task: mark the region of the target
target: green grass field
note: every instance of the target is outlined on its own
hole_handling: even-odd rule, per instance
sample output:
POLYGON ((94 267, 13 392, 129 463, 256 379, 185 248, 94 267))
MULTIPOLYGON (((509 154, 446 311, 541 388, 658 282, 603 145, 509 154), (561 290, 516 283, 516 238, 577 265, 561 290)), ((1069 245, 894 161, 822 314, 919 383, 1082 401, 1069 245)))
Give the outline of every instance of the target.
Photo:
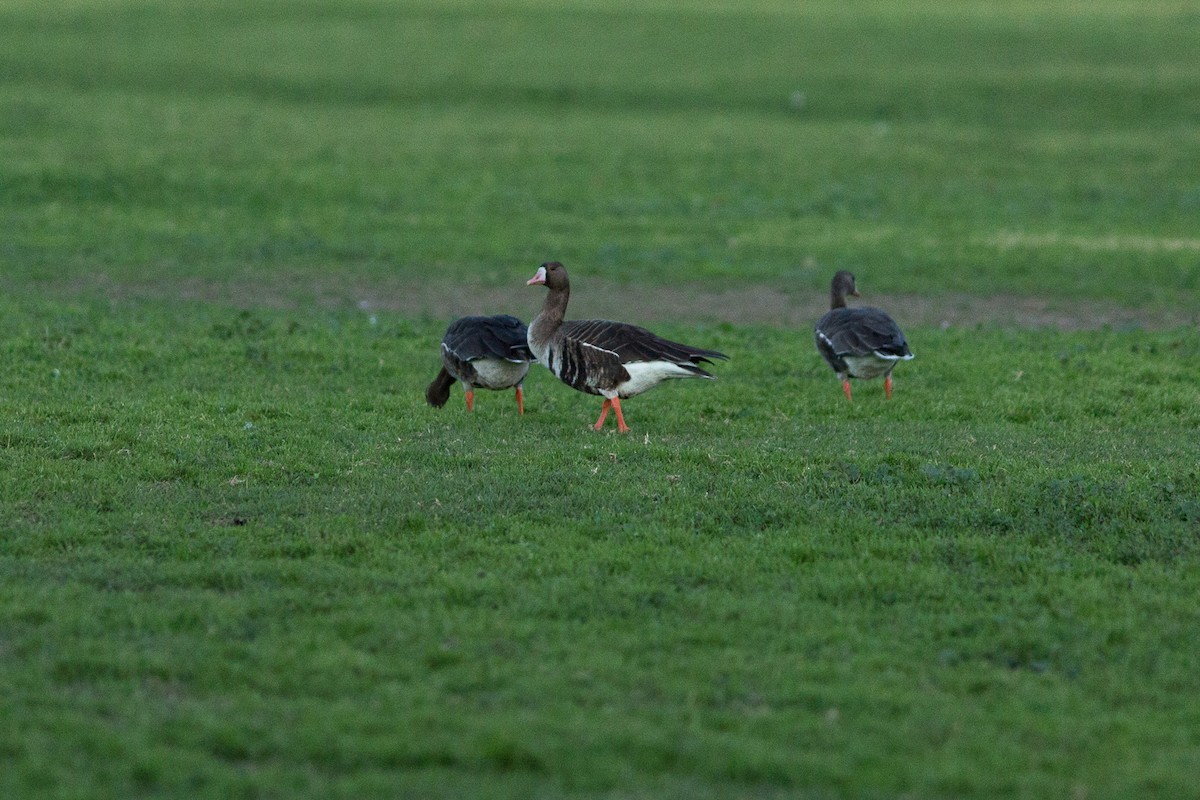
POLYGON ((0 14, 0 797, 1057 798, 1196 797, 1200 760, 1200 238, 1200 11, 1186 2, 819 2, 675 0, 314 0, 252 3, 9 0, 0 14), (481 393, 470 416, 457 389, 440 412, 423 403, 442 331, 454 313, 536 314, 544 292, 523 283, 550 258, 572 269, 572 315, 610 314, 730 355, 715 381, 671 384, 624 404, 631 435, 592 432, 600 403, 532 370, 523 418, 508 393, 481 393), (878 382, 857 384, 851 405, 810 342, 832 273, 844 267, 904 325, 917 359, 898 368, 892 402, 878 382))

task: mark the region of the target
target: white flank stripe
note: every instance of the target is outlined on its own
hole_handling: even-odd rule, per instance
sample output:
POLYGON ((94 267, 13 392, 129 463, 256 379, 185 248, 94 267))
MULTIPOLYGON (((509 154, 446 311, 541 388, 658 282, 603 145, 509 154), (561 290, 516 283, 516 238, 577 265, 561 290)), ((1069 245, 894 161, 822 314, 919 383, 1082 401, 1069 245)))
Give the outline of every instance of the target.
POLYGON ((702 377, 670 361, 658 361, 634 362, 623 365, 630 375, 630 379, 617 387, 619 394, 624 397, 629 397, 639 394, 668 379, 702 377))
POLYGON ((619 357, 617 353, 613 351, 591 344, 587 342, 580 342, 581 346, 585 347, 605 353, 606 353, 615 357, 619 357))

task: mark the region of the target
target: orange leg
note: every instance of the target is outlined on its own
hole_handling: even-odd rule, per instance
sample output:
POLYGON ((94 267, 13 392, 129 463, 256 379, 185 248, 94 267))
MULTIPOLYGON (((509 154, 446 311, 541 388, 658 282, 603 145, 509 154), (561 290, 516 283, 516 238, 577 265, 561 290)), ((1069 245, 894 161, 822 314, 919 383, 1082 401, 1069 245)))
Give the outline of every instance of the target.
POLYGON ((522 388, 519 384, 515 389, 516 398, 519 414, 523 415, 524 412, 523 407, 523 393, 522 388))
POLYGON ((842 384, 844 393, 848 401, 852 401, 851 385, 848 379, 844 379, 842 384))
POLYGON ((889 373, 885 378, 884 386, 887 399, 891 399, 892 393, 892 379, 889 373))
POLYGON ((602 429, 604 423, 612 403, 613 402, 606 398, 603 403, 600 417, 594 426, 594 430, 598 431, 602 429))
POLYGON ((619 398, 614 397, 611 401, 611 404, 616 416, 618 423, 618 429, 620 433, 626 433, 630 432, 631 428, 625 424, 625 423, 619 401, 619 398))
POLYGON ((474 394, 472 388, 467 388, 465 394, 465 399, 467 408, 469 412, 473 411, 474 394))

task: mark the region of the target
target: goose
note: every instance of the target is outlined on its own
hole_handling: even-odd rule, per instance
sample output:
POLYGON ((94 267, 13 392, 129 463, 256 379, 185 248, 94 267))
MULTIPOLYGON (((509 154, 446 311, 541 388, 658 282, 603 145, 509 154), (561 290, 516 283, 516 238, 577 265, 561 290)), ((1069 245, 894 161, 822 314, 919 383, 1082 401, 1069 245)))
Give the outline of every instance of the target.
POLYGON ((686 378, 715 378, 698 365, 714 359, 728 359, 723 353, 669 341, 635 325, 605 320, 563 320, 570 292, 567 270, 560 262, 548 262, 540 266, 526 285, 545 285, 549 290, 542 309, 530 324, 528 331, 529 348, 536 360, 569 386, 579 391, 604 397, 599 419, 593 427, 600 431, 611 408, 621 434, 631 431, 623 417, 620 400, 641 394, 667 379, 686 378))
POLYGON ((842 383, 844 393, 848 400, 852 400, 849 378, 870 379, 883 375, 886 398, 890 399, 892 394, 891 373, 897 363, 914 357, 899 326, 888 314, 878 308, 867 306, 849 308, 846 304, 846 295, 861 296, 857 290, 855 276, 844 270, 836 273, 832 280, 830 310, 815 324, 814 337, 817 349, 837 374, 842 383))
POLYGON ((514 387, 519 414, 523 414, 523 382, 533 358, 527 344, 527 327, 521 320, 509 315, 461 317, 450 324, 441 343, 442 368, 426 390, 426 400, 432 407, 441 408, 448 401, 450 386, 457 380, 464 384, 467 409, 473 412, 474 388, 498 390, 514 387))

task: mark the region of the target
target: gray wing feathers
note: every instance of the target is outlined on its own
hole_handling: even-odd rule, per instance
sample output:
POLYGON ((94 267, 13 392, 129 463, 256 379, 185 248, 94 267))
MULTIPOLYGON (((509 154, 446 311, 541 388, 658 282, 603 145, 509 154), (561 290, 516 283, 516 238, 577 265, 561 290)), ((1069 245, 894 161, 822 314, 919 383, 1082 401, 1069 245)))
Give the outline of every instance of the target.
POLYGON ((518 319, 508 315, 462 317, 450 325, 443 340, 443 349, 458 361, 468 362, 483 358, 502 359, 515 362, 528 362, 534 360, 527 343, 527 330, 525 324, 518 319))
POLYGON ((693 365, 715 359, 726 359, 727 356, 717 351, 698 348, 664 339, 643 328, 634 325, 603 320, 575 320, 562 324, 563 337, 581 341, 610 352, 623 364, 632 362, 664 360, 684 366, 693 365))
POLYGON ((558 332, 557 346, 551 348, 548 367, 564 382, 580 391, 595 394, 614 389, 631 378, 624 365, 641 362, 664 361, 676 364, 700 376, 713 377, 697 365, 711 360, 728 358, 720 352, 694 347, 664 339, 643 328, 633 325, 604 320, 575 320, 563 323, 558 332))
POLYGON ((855 356, 866 356, 877 352, 888 356, 903 357, 911 354, 903 332, 891 317, 881 310, 873 307, 838 308, 825 314, 818 322, 815 330, 818 346, 823 352, 826 346, 836 357, 855 356))

